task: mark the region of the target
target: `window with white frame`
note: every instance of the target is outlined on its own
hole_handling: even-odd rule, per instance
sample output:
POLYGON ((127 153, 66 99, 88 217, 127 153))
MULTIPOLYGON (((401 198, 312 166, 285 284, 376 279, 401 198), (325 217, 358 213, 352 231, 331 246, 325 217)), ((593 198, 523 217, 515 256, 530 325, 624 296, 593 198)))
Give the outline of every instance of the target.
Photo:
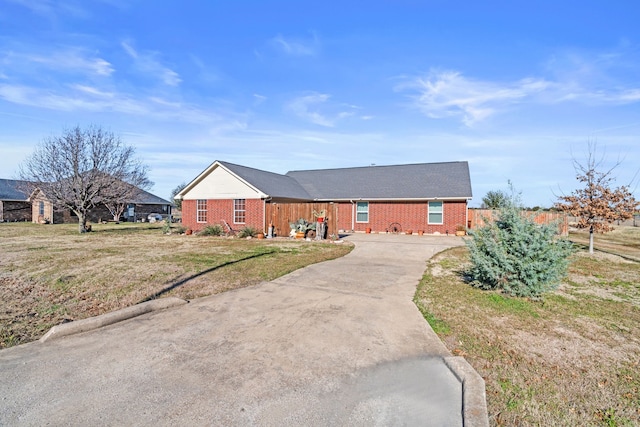
POLYGON ((443 224, 443 201, 429 201, 428 204, 428 224, 443 224))
POLYGON ((196 212, 197 222, 200 223, 206 223, 207 221, 207 201, 205 200, 197 200, 196 205, 196 212))
POLYGON ((246 221, 246 199, 234 199, 234 223, 244 224, 246 221))
POLYGON ((356 222, 360 223, 364 223, 369 222, 369 202, 357 202, 356 205, 356 222))

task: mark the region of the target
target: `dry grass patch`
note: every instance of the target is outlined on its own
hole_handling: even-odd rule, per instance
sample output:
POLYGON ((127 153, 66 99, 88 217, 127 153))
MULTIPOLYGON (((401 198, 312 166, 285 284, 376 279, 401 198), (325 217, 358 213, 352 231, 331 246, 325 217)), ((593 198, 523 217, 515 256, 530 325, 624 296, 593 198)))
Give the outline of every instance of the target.
POLYGON ((52 326, 67 321, 77 320, 122 308, 151 299, 170 295, 186 299, 192 299, 271 280, 307 265, 343 256, 351 250, 352 246, 278 239, 252 240, 163 234, 161 224, 121 224, 93 225, 94 232, 81 235, 77 234, 77 225, 36 225, 23 224, 0 224, 0 348, 27 342, 39 338, 52 326))
POLYGON ((507 297, 497 293, 479 290, 464 282, 462 273, 468 261, 467 248, 455 248, 437 255, 430 262, 416 294, 415 301, 427 319, 453 354, 464 356, 485 380, 490 421, 492 425, 606 425, 611 426, 640 425, 640 263, 610 255, 591 257, 581 252, 573 256, 568 277, 561 288, 538 301, 507 297))

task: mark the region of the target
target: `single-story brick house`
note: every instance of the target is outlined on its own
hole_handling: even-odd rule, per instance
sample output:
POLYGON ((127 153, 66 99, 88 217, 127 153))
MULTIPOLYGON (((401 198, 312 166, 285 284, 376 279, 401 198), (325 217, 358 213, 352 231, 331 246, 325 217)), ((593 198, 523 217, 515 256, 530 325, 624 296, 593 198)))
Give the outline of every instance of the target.
POLYGON ((472 196, 468 162, 449 162, 292 171, 283 175, 222 161, 215 161, 184 188, 176 197, 182 200, 182 223, 196 232, 211 224, 226 224, 235 229, 251 226, 266 232, 271 223, 279 236, 289 235, 289 224, 301 217, 312 222, 315 216, 324 210, 329 232, 352 231, 395 232, 454 233, 458 227, 467 227, 467 205, 472 196))
MULTIPOLYGON (((28 182, 15 180, 0 179, 0 221, 30 221, 36 223, 78 223, 78 217, 68 209, 56 210, 50 200, 41 191, 36 190, 31 194, 25 193, 30 186, 28 182)), ((129 201, 123 215, 123 220, 132 222, 146 219, 149 214, 154 213, 160 214, 164 217, 171 215, 172 203, 148 192, 141 190, 133 200, 129 201)), ((109 220, 113 218, 106 206, 98 205, 89 212, 88 219, 91 223, 109 220)))

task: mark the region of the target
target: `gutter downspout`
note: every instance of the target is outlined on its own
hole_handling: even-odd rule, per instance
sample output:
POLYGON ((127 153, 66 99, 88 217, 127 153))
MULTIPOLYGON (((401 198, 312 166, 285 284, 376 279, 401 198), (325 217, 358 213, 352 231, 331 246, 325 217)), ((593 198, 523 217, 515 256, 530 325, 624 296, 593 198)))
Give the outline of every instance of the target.
POLYGON ((268 197, 263 199, 263 232, 262 230, 263 234, 267 228, 266 219, 266 205, 267 201, 271 201, 272 197, 268 197))
POLYGON ((470 228, 469 225, 468 205, 468 198, 465 202, 465 217, 466 217, 465 221, 465 226, 467 229, 470 228))
POLYGON ((355 231, 355 203, 353 200, 349 200, 352 205, 351 231, 355 231))

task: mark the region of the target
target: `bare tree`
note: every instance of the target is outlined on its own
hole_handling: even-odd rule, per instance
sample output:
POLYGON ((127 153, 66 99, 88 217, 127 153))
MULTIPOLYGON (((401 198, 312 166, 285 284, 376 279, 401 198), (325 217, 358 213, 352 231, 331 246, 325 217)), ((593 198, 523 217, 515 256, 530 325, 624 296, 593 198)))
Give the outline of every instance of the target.
POLYGON ((112 133, 94 125, 84 129, 77 126, 64 132, 61 136, 49 137, 36 147, 34 153, 20 166, 20 178, 30 183, 30 192, 40 190, 54 205, 57 210, 69 209, 78 216, 80 234, 87 231, 87 215, 92 208, 100 204, 122 203, 129 195, 129 186, 144 188, 152 185, 147 176, 147 168, 134 157, 134 149, 126 145, 112 133))
POLYGON ((171 200, 173 200, 176 208, 179 210, 181 210, 182 203, 182 199, 176 199, 175 196, 183 190, 187 185, 187 183, 183 182, 182 182, 173 189, 171 193, 171 200))
POLYGON ((596 145, 589 142, 586 163, 580 163, 574 158, 573 162, 577 180, 583 184, 583 188, 573 191, 571 195, 558 197, 560 201, 555 204, 556 208, 577 218, 577 228, 589 228, 589 254, 593 253, 594 232, 604 233, 613 230, 612 223, 616 221, 630 219, 640 203, 636 201, 628 186, 623 186, 612 188, 612 183, 616 180, 612 173, 622 162, 616 162, 610 169, 601 170, 603 159, 596 160, 596 145))
POLYGON ((123 181, 113 183, 112 187, 107 190, 109 194, 105 194, 105 199, 104 204, 112 215, 114 221, 119 221, 123 214, 128 204, 134 201, 142 192, 141 186, 146 187, 146 185, 142 184, 136 186, 123 181))

